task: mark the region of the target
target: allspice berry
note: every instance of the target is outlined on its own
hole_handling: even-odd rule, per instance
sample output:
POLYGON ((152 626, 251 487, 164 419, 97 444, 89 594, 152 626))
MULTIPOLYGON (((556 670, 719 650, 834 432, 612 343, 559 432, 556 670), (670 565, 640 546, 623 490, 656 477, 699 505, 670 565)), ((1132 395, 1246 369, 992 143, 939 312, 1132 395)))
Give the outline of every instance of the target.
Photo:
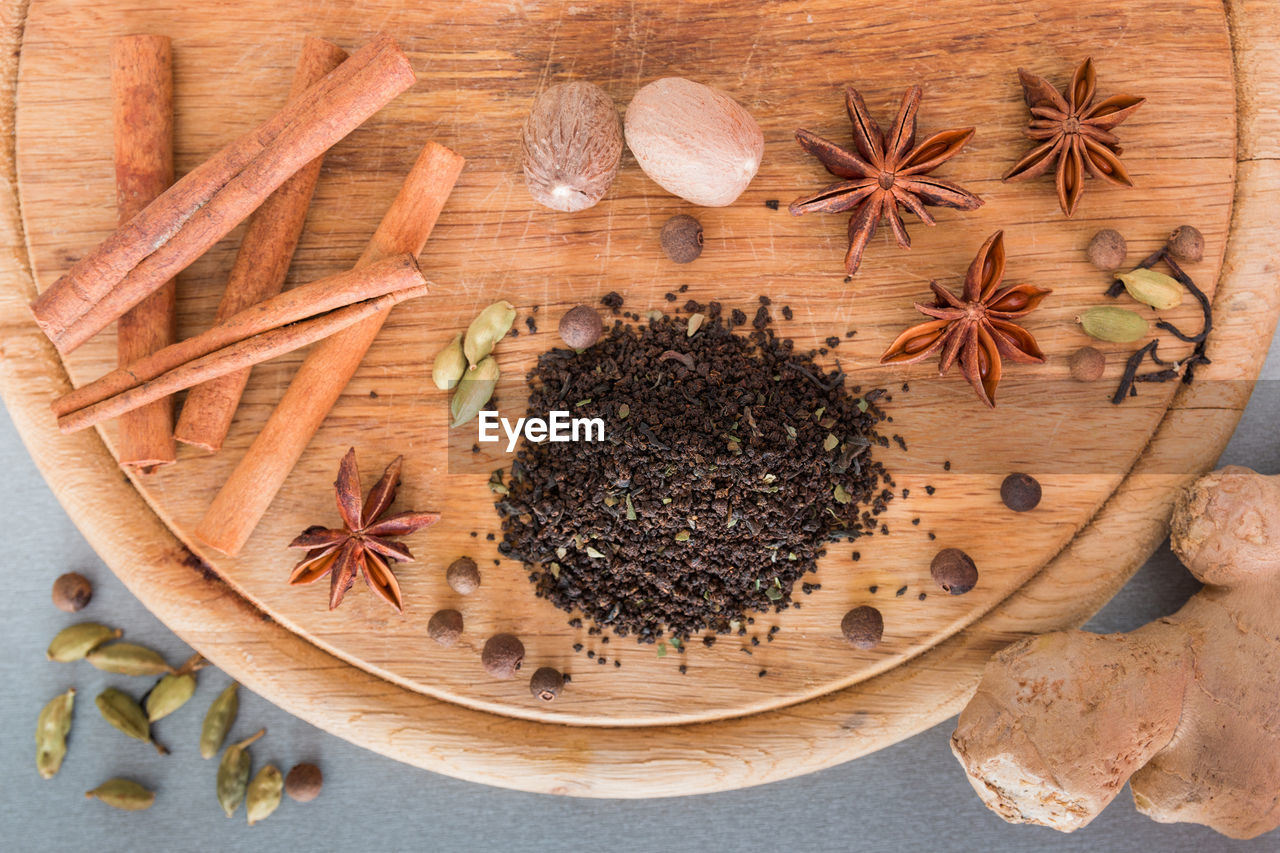
POLYGON ((1001 499, 1008 508, 1016 512, 1026 512, 1032 510, 1040 503, 1042 495, 1042 489, 1040 484, 1036 479, 1025 473, 1014 473, 1007 476, 1002 483, 1000 490, 1001 499))
POLYGON ((974 561, 964 552, 956 548, 946 548, 937 553, 930 566, 931 575, 943 590, 953 595, 962 595, 971 590, 977 583, 978 573, 974 561))
POLYGON ((670 217, 663 226, 660 233, 660 240, 663 251, 670 260, 678 264, 687 264, 698 258, 701 253, 704 240, 702 227, 697 219, 687 214, 681 214, 670 217))
POLYGON ((52 599, 55 606, 64 611, 70 613, 78 612, 90 602, 93 592, 92 584, 86 577, 74 572, 70 572, 57 577, 52 589, 52 599))
POLYGON ((444 647, 452 647, 457 644, 463 629, 463 620, 461 615, 457 610, 446 609, 435 612, 428 622, 428 633, 431 638, 444 647))
POLYGON ((540 667, 533 675, 530 680, 530 691, 534 698, 545 703, 549 703, 555 700, 563 689, 564 677, 559 671, 551 667, 540 667))
POLYGON ((315 799, 321 791, 323 784, 323 775, 321 771, 316 765, 309 763, 300 763, 292 768, 286 776, 284 784, 285 791, 290 798, 298 802, 309 802, 315 799))
POLYGON ((1102 377, 1106 366, 1106 360, 1104 354, 1096 348, 1089 346, 1078 348, 1069 358, 1069 370, 1071 378, 1080 382, 1094 382, 1102 377))
POLYGON ((1167 251, 1177 260, 1192 262, 1198 262, 1202 260, 1204 255, 1204 239, 1202 233, 1197 229, 1188 225, 1181 225, 1171 233, 1167 241, 1167 251))
POLYGON ((1089 261, 1100 270, 1109 271, 1114 271, 1120 268, 1123 264, 1127 255, 1127 245, 1123 236, 1117 231, 1113 229, 1102 229, 1095 234, 1089 243, 1086 252, 1089 261))
POLYGON ((513 635, 504 633, 495 635, 486 642, 481 657, 483 666, 491 676, 501 679, 512 679, 521 666, 525 652, 522 642, 513 635))
POLYGON ((462 595, 468 595, 476 590, 480 586, 481 578, 477 565, 474 560, 469 557, 463 556, 452 562, 446 570, 446 580, 449 586, 456 592, 462 595))
POLYGON ((881 612, 873 607, 864 605, 853 608, 846 613, 841 622, 841 631, 850 645, 859 649, 868 650, 877 646, 883 637, 884 623, 881 612))
POLYGON ((571 309, 562 316, 559 322, 558 331, 563 342, 573 350, 583 350, 595 344, 601 336, 603 329, 601 318, 595 309, 585 305, 580 305, 571 309))

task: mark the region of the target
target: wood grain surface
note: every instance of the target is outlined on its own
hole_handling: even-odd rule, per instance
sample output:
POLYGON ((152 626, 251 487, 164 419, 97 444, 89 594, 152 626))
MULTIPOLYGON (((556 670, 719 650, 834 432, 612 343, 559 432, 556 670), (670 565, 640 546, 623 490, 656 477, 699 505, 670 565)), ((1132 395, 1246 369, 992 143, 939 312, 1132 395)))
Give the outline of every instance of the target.
MULTIPOLYGON (((927 21, 906 2, 878 9, 875 21, 858 20, 837 4, 684 6, 680 22, 667 7, 468 6, 466 30, 444 12, 388 5, 383 14, 318 8, 203 7, 183 15, 105 3, 9 5, 10 39, 25 25, 17 96, 16 163, 24 219, 10 196, 4 296, 4 396, 50 482, 110 565, 174 629, 255 690, 328 729, 397 757, 455 775, 538 791, 639 797, 741 786, 843 761, 937 722, 962 702, 985 655, 1013 635, 1080 622, 1113 592, 1160 538, 1173 490, 1215 459, 1241 410, 1277 312, 1273 248, 1262 236, 1275 222, 1274 138, 1257 132, 1256 105, 1277 92, 1268 40, 1277 27, 1265 4, 1233 4, 1230 33, 1219 4, 1088 4, 1058 19, 1049 4, 932 3, 927 21), (537 318, 542 331, 503 343, 502 409, 519 413, 521 372, 551 343, 555 319, 568 306, 616 288, 635 310, 666 306, 662 295, 684 283, 693 298, 746 307, 761 293, 796 312, 780 329, 804 347, 858 329, 833 355, 863 384, 912 382, 889 407, 911 452, 883 454, 909 498, 887 514, 892 534, 830 551, 802 608, 756 621, 782 630, 747 656, 734 641, 689 650, 687 677, 649 647, 579 635, 554 608, 534 598, 518 564, 492 565, 495 519, 483 481, 500 460, 449 454, 444 441, 445 401, 425 381, 428 358, 479 306, 502 296, 537 318), (174 37, 180 172, 268 114, 283 100, 298 44, 310 32, 353 46, 378 28, 395 32, 413 55, 421 83, 330 154, 291 280, 303 281, 350 264, 422 140, 432 137, 466 155, 470 164, 422 260, 439 290, 421 306, 400 309, 242 557, 199 562, 180 543, 288 380, 296 359, 258 370, 223 454, 185 457, 171 470, 128 486, 94 437, 56 438, 45 407, 56 391, 100 374, 112 348, 109 334, 76 353, 63 372, 22 309, 37 281, 43 287, 110 230, 109 99, 101 84, 110 36, 140 30, 174 37), (513 162, 519 123, 537 89, 559 79, 596 79, 623 105, 636 86, 669 73, 693 76, 728 90, 759 117, 768 141, 760 177, 733 208, 699 212, 710 238, 702 260, 673 269, 656 249, 657 226, 684 206, 648 182, 628 157, 610 195, 596 209, 571 217, 533 208, 513 162), (987 199, 976 214, 943 213, 935 230, 915 225, 910 254, 878 236, 856 281, 843 284, 841 217, 792 219, 763 202, 789 199, 824 180, 788 139, 795 126, 847 138, 839 87, 854 82, 885 122, 910 82, 926 86, 921 132, 974 123, 979 133, 964 154, 939 171, 987 199), (1190 390, 1153 385, 1120 410, 1106 403, 1110 387, 1066 384, 1064 357, 1083 341, 1071 320, 1106 284, 1081 258, 1083 242, 1102 223, 1121 228, 1143 252, 1184 219, 1205 231, 1211 254, 1190 272, 1215 294, 1214 364, 1190 390), (1049 366, 1009 370, 998 411, 986 413, 959 379, 932 380, 927 366, 888 375, 873 367, 880 349, 908 322, 931 277, 954 286, 981 240, 997 227, 1006 229, 1010 278, 1055 288, 1055 296, 1027 322, 1051 357, 1049 366), (399 618, 358 589, 335 615, 324 611, 321 591, 285 588, 286 540, 307 524, 334 520, 328 482, 346 445, 358 444, 369 476, 398 451, 408 455, 401 506, 445 511, 446 521, 411 540, 422 560, 399 573, 409 607, 399 618), (1149 104, 1121 129, 1136 190, 1090 187, 1076 220, 1062 221, 1049 184, 1000 185, 996 176, 1020 153, 1023 111, 1013 69, 1023 64, 1061 83, 1087 52, 1098 62, 1101 94, 1145 94, 1149 104), (489 632, 513 629, 525 639, 531 665, 555 664, 574 673, 572 689, 551 709, 532 708, 524 683, 484 680, 476 652, 489 632), (983 570, 980 588, 961 598, 941 597, 928 581, 928 558, 943 544, 969 549, 983 570), (870 602, 886 613, 886 644, 855 655, 837 638, 838 617, 852 604, 870 602), (1016 518, 999 504, 996 487, 1010 469, 1034 472, 1047 487, 1044 508, 1016 518), (424 623, 436 607, 461 605, 471 643, 446 654, 425 641, 424 623), (462 552, 476 557, 486 575, 480 592, 460 601, 443 584, 443 566, 462 552), (575 641, 622 660, 621 669, 572 655, 575 641), (543 726, 536 718, 593 726, 543 726)), ((180 279, 183 334, 207 325, 237 242, 234 234, 180 279)))

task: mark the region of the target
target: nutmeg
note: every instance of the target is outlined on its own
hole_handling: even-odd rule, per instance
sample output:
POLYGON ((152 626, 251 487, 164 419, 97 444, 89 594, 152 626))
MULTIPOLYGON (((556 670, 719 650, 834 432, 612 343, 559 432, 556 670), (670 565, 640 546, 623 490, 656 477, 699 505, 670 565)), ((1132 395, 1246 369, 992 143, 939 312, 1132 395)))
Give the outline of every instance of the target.
POLYGON ((664 224, 660 233, 660 241, 663 251, 670 260, 678 264, 685 264, 697 259, 701 254, 704 240, 702 226, 696 218, 686 214, 671 216, 664 224))
POLYGON ((847 642, 855 648, 866 650, 876 647, 882 639, 884 627, 883 616, 879 610, 871 606, 863 605, 849 610, 842 619, 841 630, 847 642))
POLYGON ((625 139, 642 170, 662 188, 694 204, 714 207, 730 205, 746 188, 759 169, 764 150, 764 134, 750 113, 723 91, 683 78, 670 77, 657 80, 640 89, 627 108, 625 118, 625 139))
POLYGON ((93 590, 91 582, 79 573, 71 572, 60 575, 54 582, 52 590, 52 600, 56 607, 68 613, 75 613, 86 607, 92 598, 93 590))
POLYGON ((503 633, 492 636, 484 645, 481 657, 483 666, 491 676, 501 679, 512 679, 521 666, 525 652, 522 642, 514 635, 503 633))
POLYGON ((533 675, 530 680, 530 691, 534 698, 545 703, 550 703, 558 697, 564 685, 564 677, 559 671, 551 667, 540 667, 533 675))
POLYGON ((452 562, 446 570, 446 580, 449 586, 456 592, 462 595, 467 595, 475 591, 481 583, 481 576, 475 561, 469 557, 463 556, 452 562))
POLYGON ((1198 262, 1203 259, 1204 251, 1204 238, 1199 230, 1189 225, 1181 225, 1171 233, 1167 241, 1167 251, 1177 260, 1192 262, 1198 262))
POLYGON ((444 647, 452 647, 457 644, 463 630, 463 620, 461 615, 457 610, 445 609, 436 612, 430 619, 427 626, 428 634, 431 638, 444 647))
POLYGON ((1103 271, 1113 271, 1119 269, 1123 264, 1127 255, 1127 244, 1123 236, 1117 231, 1113 229, 1100 229, 1091 239, 1086 250, 1086 255, 1091 264, 1103 271))
POLYGON ((939 552, 932 561, 930 568, 931 575, 943 590, 953 595, 960 595, 968 592, 977 584, 978 572, 974 561, 964 552, 956 548, 946 548, 939 552))
POLYGON ((595 344, 601 336, 603 328, 601 318, 595 309, 585 305, 578 305, 564 314, 559 321, 558 332, 563 342, 573 350, 583 350, 595 344))
POLYGON ((284 789, 290 798, 298 802, 309 802, 315 799, 321 791, 323 784, 323 773, 316 765, 309 763, 300 763, 292 768, 287 775, 284 782, 284 789))
POLYGON ((584 80, 554 85, 537 97, 523 128, 521 159, 527 187, 535 201, 554 210, 572 212, 592 207, 605 195, 617 173, 623 146, 621 126, 613 100, 599 87, 584 80))

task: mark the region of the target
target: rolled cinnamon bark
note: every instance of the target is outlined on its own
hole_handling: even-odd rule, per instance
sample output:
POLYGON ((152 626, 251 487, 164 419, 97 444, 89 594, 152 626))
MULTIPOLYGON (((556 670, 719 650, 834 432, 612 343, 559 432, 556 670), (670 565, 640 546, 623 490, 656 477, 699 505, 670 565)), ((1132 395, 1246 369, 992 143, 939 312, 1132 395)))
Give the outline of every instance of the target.
MULTIPOLYGON (((111 75, 113 106, 114 161, 119 225, 123 225, 165 191, 173 182, 173 89, 170 39, 160 35, 132 35, 114 39, 111 46, 111 75)), ((119 422, 117 455, 120 464, 148 473, 175 460, 172 399, 163 399, 130 412, 119 422)), ((117 328, 117 361, 122 366, 172 343, 175 336, 176 297, 174 282, 170 279, 119 318, 117 328)))
MULTIPOLYGON (((301 169, 277 189, 250 217, 216 315, 216 323, 279 292, 283 285, 302 231, 324 158, 323 153, 301 169)), ((212 451, 219 450, 228 431, 251 371, 246 368, 192 388, 185 399, 173 434, 178 441, 212 451)), ((321 39, 310 37, 305 39, 288 100, 296 99, 340 64, 348 56, 341 48, 321 39)))
POLYGON ((289 177, 360 125, 376 111, 415 82, 408 59, 388 35, 375 38, 259 128, 239 138, 174 185, 80 261, 33 302, 32 309, 39 326, 62 353, 72 351, 174 276, 229 232, 289 177))
MULTIPOLYGON (((322 342, 310 352, 271 416, 206 512, 193 534, 198 540, 226 554, 235 554, 242 548, 301 455, 358 368, 389 312, 384 310, 322 342)), ((464 159, 443 145, 427 143, 360 260, 357 268, 394 253, 409 252, 416 255, 421 251, 463 167, 464 159)))
POLYGON ((426 282, 352 304, 298 323, 271 329, 179 366, 155 378, 106 399, 60 417, 57 424, 63 433, 75 432, 129 412, 199 383, 249 367, 336 334, 370 317, 384 314, 400 302, 426 295, 429 286, 426 282))
POLYGON ((348 271, 297 287, 251 306, 217 324, 199 335, 176 343, 141 358, 55 400, 51 407, 59 417, 102 401, 155 378, 184 364, 259 334, 365 300, 421 284, 425 281, 413 255, 404 252, 368 266, 348 271))

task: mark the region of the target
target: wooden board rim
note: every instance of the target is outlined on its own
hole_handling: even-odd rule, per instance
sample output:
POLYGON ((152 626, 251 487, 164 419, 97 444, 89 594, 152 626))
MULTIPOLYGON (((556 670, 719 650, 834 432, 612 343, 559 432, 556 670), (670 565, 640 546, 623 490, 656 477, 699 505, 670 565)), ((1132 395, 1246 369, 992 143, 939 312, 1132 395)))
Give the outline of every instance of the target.
MULTIPOLYGON (((1217 458, 1249 397, 1250 383, 1227 383, 1209 398, 1196 387, 1180 391, 1133 471, 1085 528, 1031 581, 967 629, 900 668, 821 698, 775 711, 695 726, 583 728, 537 723, 471 710, 404 689, 348 665, 268 620, 215 577, 205 577, 196 560, 125 479, 96 433, 60 437, 47 414, 47 400, 70 386, 56 353, 31 322, 25 303, 34 292, 18 206, 13 151, 14 98, 26 1, 4 3, 3 115, 0 160, 8 185, 0 194, 0 273, 7 285, 0 294, 0 393, 43 475, 96 551, 149 609, 221 668, 279 706, 343 738, 415 765, 469 780, 533 791, 586 796, 645 797, 727 790, 811 772, 873 751, 935 724, 959 710, 989 653, 1016 635, 1080 624, 1118 590, 1162 538, 1175 489, 1194 475, 1162 473, 1162 452, 1197 436, 1205 469, 1217 458), (129 531, 91 522, 106 506, 128 507, 138 523, 129 531), (249 631, 260 638, 251 644, 226 639, 249 631), (1095 594, 1082 600, 1078 594, 1083 578, 1095 594), (920 711, 903 715, 902 696, 920 711)), ((1269 274, 1279 259, 1266 248, 1280 181, 1275 136, 1264 131, 1269 118, 1259 107, 1280 94, 1276 39, 1280 15, 1263 0, 1228 0, 1226 5, 1235 57, 1239 146, 1231 230, 1216 304, 1218 328, 1234 327, 1269 340, 1280 312, 1280 295, 1269 274)), ((1219 352, 1210 347, 1215 361, 1255 377, 1266 352, 1219 352)))

